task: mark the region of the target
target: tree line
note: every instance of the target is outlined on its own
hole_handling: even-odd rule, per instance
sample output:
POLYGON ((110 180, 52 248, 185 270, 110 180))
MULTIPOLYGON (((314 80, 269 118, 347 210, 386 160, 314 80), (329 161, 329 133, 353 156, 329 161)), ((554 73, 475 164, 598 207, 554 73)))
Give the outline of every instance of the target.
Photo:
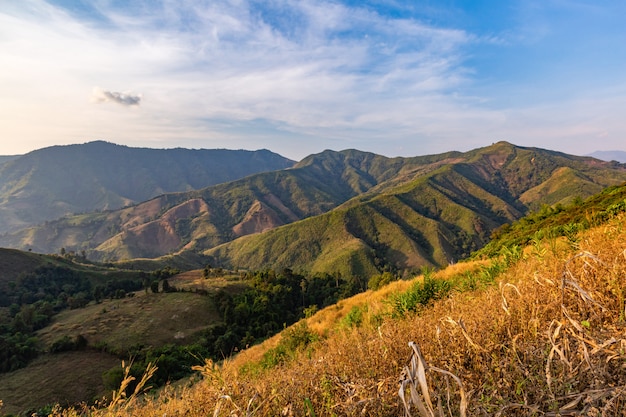
MULTIPOLYGON (((137 346, 126 354, 134 359, 131 374, 139 379, 149 362, 156 363, 158 370, 150 381, 156 387, 190 374, 193 364, 200 365, 206 357, 219 361, 245 348, 265 340, 314 311, 335 303, 339 300, 353 295, 365 289, 359 281, 351 278, 347 279, 338 274, 323 274, 307 275, 294 272, 290 269, 284 269, 278 272, 271 270, 244 272, 240 277, 250 285, 244 290, 234 294, 222 290, 206 295, 212 297, 222 320, 196 335, 195 342, 184 346, 171 344, 159 347, 149 347, 137 346)), ((103 382, 108 389, 117 389, 122 379, 122 369, 118 366, 103 374, 103 382)))

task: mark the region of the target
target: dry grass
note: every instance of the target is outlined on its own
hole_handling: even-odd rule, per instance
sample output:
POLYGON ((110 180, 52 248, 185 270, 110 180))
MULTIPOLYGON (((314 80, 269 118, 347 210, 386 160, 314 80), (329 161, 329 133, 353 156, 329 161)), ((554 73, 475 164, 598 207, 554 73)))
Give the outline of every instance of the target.
POLYGON ((64 311, 55 316, 53 324, 41 330, 36 334, 44 345, 48 346, 65 335, 72 338, 80 334, 86 337, 90 345, 104 344, 114 351, 124 351, 139 343, 158 346, 167 343, 179 342, 175 335, 180 334, 188 336, 221 320, 212 300, 208 297, 197 294, 184 292, 163 294, 146 294, 141 290, 134 297, 117 300, 105 300, 100 304, 92 304, 82 309, 64 311))
MULTIPOLYGON (((395 320, 383 314, 385 306, 373 293, 362 294, 338 307, 330 307, 310 319, 310 327, 327 336, 312 349, 302 352, 296 360, 253 376, 241 373, 243 361, 261 357, 262 347, 256 347, 257 353, 246 352, 220 365, 209 362, 200 370, 205 378, 194 386, 162 390, 157 397, 135 402, 115 415, 125 416, 227 416, 357 416, 396 416, 408 412, 399 395, 399 377, 412 373, 416 393, 420 395, 426 414, 414 407, 408 411, 414 415, 525 416, 617 416, 626 414, 626 336, 624 328, 626 277, 626 217, 621 217, 602 227, 586 232, 575 250, 567 245, 548 245, 540 256, 529 253, 498 278, 498 284, 481 290, 457 293, 406 319, 395 320), (382 319, 372 325, 366 320, 361 327, 345 329, 330 324, 356 303, 364 303, 382 319), (408 342, 419 344, 419 356, 408 342), (419 382, 418 374, 424 373, 426 384, 419 382), (430 395, 431 410, 426 405, 425 395, 430 395)), ((110 409, 102 409, 92 415, 110 415, 110 409)), ((412 383, 404 383, 410 396, 412 383)), ((76 415, 74 411, 64 411, 63 416, 76 415)))
POLYGON ((0 408, 0 415, 9 414, 16 414, 29 408, 36 404, 52 404, 57 401, 64 405, 77 403, 86 398, 100 398, 107 394, 102 379, 102 373, 115 366, 119 366, 119 360, 111 355, 93 351, 80 351, 41 356, 33 361, 29 366, 13 372, 0 374, 0 397, 4 402, 4 408, 0 408))

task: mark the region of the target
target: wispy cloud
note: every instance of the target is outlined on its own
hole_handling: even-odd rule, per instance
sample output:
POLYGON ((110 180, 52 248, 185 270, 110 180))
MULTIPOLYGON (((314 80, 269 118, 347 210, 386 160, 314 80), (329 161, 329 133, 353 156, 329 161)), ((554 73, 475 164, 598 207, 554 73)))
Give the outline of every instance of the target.
MULTIPOLYGON (((12 53, 41 67, 57 67, 56 76, 65 78, 70 72, 76 76, 74 81, 63 79, 65 94, 70 87, 76 96, 86 83, 125 85, 150 94, 151 104, 143 103, 145 132, 151 130, 151 122, 167 120, 179 125, 182 119, 191 126, 202 126, 204 134, 213 128, 211 120, 222 121, 226 119, 241 122, 266 120, 296 135, 306 136, 312 132, 339 137, 329 129, 366 129, 378 126, 384 117, 392 117, 391 123, 410 124, 407 112, 428 109, 433 98, 445 95, 464 81, 465 74, 459 48, 471 38, 461 30, 436 28, 415 20, 380 15, 371 10, 323 1, 272 0, 267 2, 245 1, 193 1, 131 2, 126 10, 106 1, 92 2, 97 13, 79 16, 39 0, 26 0, 31 10, 15 19, 30 26, 20 32, 31 51, 27 56, 14 49, 12 53), (58 57, 46 55, 46 49, 58 51, 58 57), (44 45, 42 41, 50 32, 55 34, 44 45), (64 51, 68 44, 74 51, 64 51)), ((139 95, 94 89, 91 101, 138 105, 141 99, 139 95)))

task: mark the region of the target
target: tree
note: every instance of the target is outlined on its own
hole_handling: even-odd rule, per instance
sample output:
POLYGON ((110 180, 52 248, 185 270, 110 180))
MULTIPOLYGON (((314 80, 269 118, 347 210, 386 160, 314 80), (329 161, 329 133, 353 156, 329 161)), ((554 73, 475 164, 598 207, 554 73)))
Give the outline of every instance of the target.
POLYGON ((154 281, 150 284, 150 288, 152 292, 153 293, 158 293, 159 291, 159 283, 158 281, 154 281))
POLYGON ((395 280, 395 277, 389 272, 384 272, 383 274, 377 275, 372 276, 368 282, 368 288, 372 290, 376 290, 386 285, 395 280))
POLYGON ((148 289, 150 286, 150 281, 148 276, 144 271, 140 271, 140 276, 142 280, 142 285, 146 294, 148 293, 148 289))
POLYGON ((102 300, 104 293, 104 288, 100 285, 99 285, 95 287, 93 291, 93 296, 97 304, 100 304, 102 300))

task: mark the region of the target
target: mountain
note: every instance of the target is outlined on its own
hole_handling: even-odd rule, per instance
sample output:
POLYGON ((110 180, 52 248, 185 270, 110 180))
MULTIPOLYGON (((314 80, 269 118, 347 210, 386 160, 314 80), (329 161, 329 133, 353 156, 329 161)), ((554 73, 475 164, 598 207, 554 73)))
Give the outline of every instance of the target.
MULTIPOLYGON (((467 394, 468 415, 494 415, 497 409, 516 416, 529 414, 520 405, 529 398, 532 409, 584 415, 594 406, 616 416, 623 407, 615 400, 626 374, 613 371, 626 357, 618 342, 624 330, 615 323, 623 312, 623 290, 615 276, 626 267, 623 254, 626 184, 607 188, 590 198, 564 207, 545 208, 512 224, 499 240, 493 254, 436 271, 425 269, 422 276, 409 276, 320 309, 307 309, 306 317, 280 334, 248 348, 248 340, 233 340, 238 349, 227 349, 225 353, 241 351, 218 365, 210 357, 197 354, 193 347, 207 342, 219 327, 226 333, 214 339, 218 345, 232 339, 232 327, 219 324, 223 318, 238 322, 238 316, 271 313, 274 320, 284 324, 285 309, 276 306, 274 296, 288 295, 284 300, 296 300, 295 306, 310 306, 307 294, 312 288, 323 296, 336 289, 336 277, 300 277, 287 270, 275 273, 213 275, 199 269, 169 278, 170 284, 185 291, 153 294, 139 290, 130 297, 107 299, 76 309, 66 309, 55 315, 50 323, 35 333, 42 350, 41 356, 19 370, 0 374, 0 396, 4 401, 3 413, 49 414, 54 403, 86 409, 84 404, 121 385, 106 386, 122 371, 112 353, 133 346, 133 378, 141 380, 137 349, 149 349, 159 369, 148 382, 153 388, 164 374, 171 385, 136 402, 133 396, 109 406, 104 401, 89 409, 90 415, 160 415, 165 414, 206 415, 208 410, 238 412, 247 404, 255 403, 255 415, 277 415, 297 408, 317 415, 334 414, 398 415, 402 406, 398 400, 398 381, 404 369, 415 371, 407 341, 416 341, 431 367, 423 361, 433 402, 447 401, 449 409, 456 409, 464 400, 454 379, 437 378, 433 366, 458 376, 467 394), (180 381, 171 376, 173 364, 199 365, 199 369, 205 378, 180 381), (79 350, 59 342, 78 340, 81 334, 88 344, 79 350), (567 229, 575 222, 590 222, 572 237, 567 229), (558 227, 568 234, 567 239, 556 239, 552 232, 558 227), (587 356, 574 348, 584 342, 590 346, 587 356), (564 346, 561 356, 546 348, 564 346), (280 402, 261 400, 278 395, 280 402), (534 384, 521 384, 531 375, 534 384), (237 298, 217 296, 225 291, 237 298), (550 390, 563 393, 557 400, 550 390)), ((32 262, 67 262, 67 266, 85 268, 64 258, 0 249, 1 268, 33 268, 32 262)), ((29 299, 50 296, 38 280, 29 299)), ((23 306, 21 310, 6 306, 18 317, 38 317, 23 306)), ((79 410, 59 409, 57 415, 75 416, 79 410)), ((113 270, 106 269, 102 278, 113 279, 113 270)), ((39 300, 32 307, 45 307, 39 300)), ((48 275, 55 282, 59 275, 48 275)))
POLYGON ((93 259, 128 259, 142 257, 156 257, 183 249, 200 251, 248 234, 262 232, 281 225, 324 213, 392 178, 397 180, 418 171, 427 171, 450 159, 452 154, 444 154, 433 157, 391 158, 364 152, 350 150, 341 152, 326 151, 306 158, 291 169, 262 173, 195 191, 162 195, 140 204, 116 210, 71 216, 39 226, 0 236, 0 246, 29 249, 39 252, 56 252, 63 247, 70 251, 87 251, 93 259))
POLYGON ((615 151, 596 151, 588 155, 601 160, 608 161, 617 161, 622 163, 626 163, 626 151, 613 150, 615 151))
POLYGON ((16 155, 17 156, 0 156, 0 166, 5 163, 18 158, 21 157, 16 155))
POLYGON ((266 150, 252 151, 219 149, 209 150, 132 148, 101 141, 97 141, 78 145, 56 146, 42 149, 17 157, 4 157, 0 162, 0 232, 13 231, 71 214, 116 209, 144 201, 164 193, 193 190, 220 183, 230 181, 260 172, 280 170, 292 166, 293 161, 266 150))
POLYGON ((166 194, 141 204, 115 211, 74 216, 2 237, 0 245, 52 252, 62 247, 76 251, 85 250, 89 256, 102 260, 153 258, 168 254, 205 253, 212 265, 257 269, 268 268, 295 268, 316 272, 335 272, 365 278, 383 271, 409 273, 424 266, 441 266, 455 261, 484 245, 494 229, 544 205, 562 204, 597 193, 606 187, 626 181, 626 165, 540 149, 519 147, 505 142, 463 153, 458 152, 410 158, 389 158, 356 150, 326 151, 306 158, 291 169, 257 174, 235 181, 184 193, 166 194))
POLYGON ((564 204, 578 197, 584 198, 600 191, 606 186, 626 181, 626 166, 540 149, 519 147, 503 142, 488 147, 457 155, 433 170, 427 170, 401 180, 393 178, 377 187, 377 192, 356 197, 331 212, 257 235, 247 236, 205 251, 214 264, 256 269, 265 268, 299 267, 311 271, 335 271, 362 277, 368 277, 386 270, 407 274, 425 266, 442 266, 463 258, 486 243, 494 229, 544 205, 564 204))
MULTIPOLYGON (((525 416, 538 414, 556 416, 623 415, 626 373, 621 369, 626 358, 623 346, 624 283, 620 278, 626 268, 623 243, 626 239, 624 204, 603 225, 577 233, 577 245, 548 235, 536 236, 530 247, 519 247, 495 257, 460 263, 439 271, 425 270, 423 275, 392 282, 379 289, 361 293, 315 312, 268 340, 248 347, 218 364, 208 358, 197 369, 201 374, 154 392, 96 404, 89 408, 83 404, 55 410, 54 415, 72 417, 81 414, 128 417, 135 416, 183 415, 193 417, 212 415, 242 415, 245 408, 256 416, 299 415, 381 416, 488 415, 525 416)), ((65 401, 58 391, 44 400, 43 393, 57 387, 76 393, 92 382, 79 373, 89 366, 91 376, 100 374, 94 362, 83 362, 77 352, 71 352, 63 369, 45 362, 26 375, 15 372, 0 377, 0 394, 5 403, 4 413, 17 413, 29 407, 65 401)), ((94 315, 95 322, 62 320, 62 330, 88 325, 110 325, 111 321, 94 315)), ((158 368, 169 367, 173 354, 160 356, 158 368)), ((279 293, 283 286, 270 281, 268 288, 279 293)), ((132 373, 126 382, 141 379, 141 373, 132 373)), ((160 313, 159 304, 142 309, 160 313)), ((107 315, 126 309, 123 305, 118 309, 107 308, 107 315)), ((127 328, 137 321, 130 311, 127 328)), ((164 299, 171 294, 157 294, 152 299, 164 299)), ((246 311, 245 302, 236 309, 246 311)), ((153 386, 154 375, 146 385, 153 386)), ((610 212, 610 205, 599 208, 610 212)), ((187 364, 200 364, 192 359, 187 364)))

